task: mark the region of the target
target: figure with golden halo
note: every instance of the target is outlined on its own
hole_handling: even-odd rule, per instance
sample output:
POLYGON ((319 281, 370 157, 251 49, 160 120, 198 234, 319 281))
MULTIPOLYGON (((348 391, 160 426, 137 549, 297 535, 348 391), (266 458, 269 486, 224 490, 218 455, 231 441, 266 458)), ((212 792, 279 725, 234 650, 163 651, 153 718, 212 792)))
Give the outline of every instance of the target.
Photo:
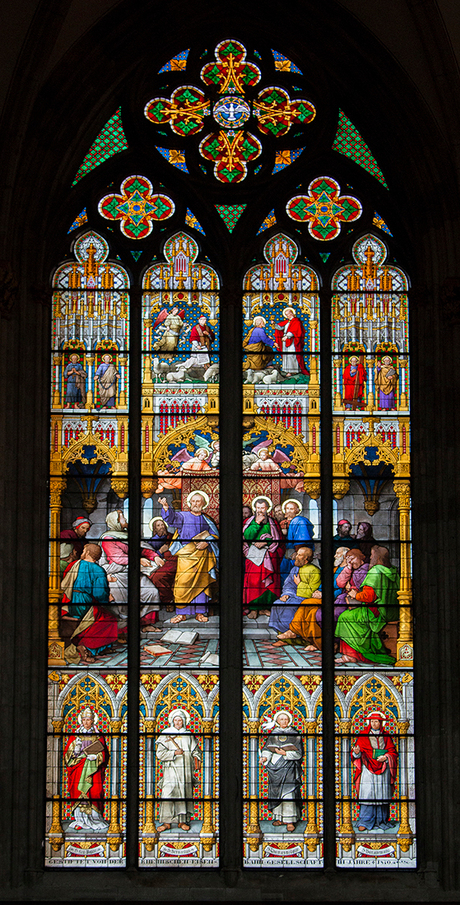
POLYGON ((305 361, 303 356, 305 337, 305 329, 303 323, 296 315, 295 309, 289 306, 283 310, 283 319, 280 323, 275 325, 275 342, 278 349, 282 354, 282 368, 288 378, 289 377, 301 373, 306 376, 310 373, 305 365, 305 361))
POLYGON ((269 515, 272 508, 272 503, 270 499, 264 496, 258 496, 251 503, 253 515, 246 519, 243 524, 243 550, 245 558, 245 571, 243 589, 243 606, 249 608, 248 618, 256 618, 258 614, 270 614, 270 605, 280 596, 281 588, 279 566, 284 547, 281 531, 276 520, 269 515))
POLYGON ((72 818, 67 829, 95 832, 107 831, 108 825, 103 816, 104 806, 104 778, 109 759, 109 752, 103 735, 97 730, 98 714, 90 707, 86 707, 78 716, 79 730, 69 736, 64 753, 64 761, 67 773, 69 796, 72 801, 72 818))
POLYGON ((190 714, 182 708, 176 708, 168 715, 168 727, 161 731, 156 744, 156 756, 163 768, 163 775, 160 781, 160 810, 159 817, 162 822, 158 829, 160 833, 170 829, 175 822, 181 830, 190 831, 190 822, 194 807, 193 800, 193 789, 197 782, 195 774, 201 763, 201 752, 197 741, 189 729, 190 714))
POLYGON ((262 731, 269 731, 270 733, 264 742, 260 754, 260 764, 267 769, 268 777, 268 795, 267 806, 273 813, 273 827, 279 827, 286 826, 287 832, 294 832, 301 815, 301 789, 303 748, 301 736, 292 725, 294 719, 289 711, 282 710, 275 713, 273 720, 266 721, 261 727, 262 731))
POLYGON ((286 548, 280 569, 282 583, 286 579, 293 566, 297 550, 302 546, 307 546, 314 551, 314 544, 312 540, 314 533, 314 527, 312 523, 306 516, 302 515, 302 503, 297 499, 294 498, 283 501, 282 508, 287 523, 286 542, 286 548))
POLYGON ((198 622, 208 622, 209 603, 212 595, 211 587, 217 579, 218 556, 218 530, 214 521, 203 512, 209 504, 209 496, 203 490, 194 490, 187 496, 187 510, 175 511, 163 496, 158 500, 162 507, 162 516, 169 529, 175 529, 174 538, 170 548, 171 555, 177 554, 177 566, 173 591, 176 608, 176 616, 171 619, 171 623, 178 623, 186 620, 188 616, 195 616, 198 622))

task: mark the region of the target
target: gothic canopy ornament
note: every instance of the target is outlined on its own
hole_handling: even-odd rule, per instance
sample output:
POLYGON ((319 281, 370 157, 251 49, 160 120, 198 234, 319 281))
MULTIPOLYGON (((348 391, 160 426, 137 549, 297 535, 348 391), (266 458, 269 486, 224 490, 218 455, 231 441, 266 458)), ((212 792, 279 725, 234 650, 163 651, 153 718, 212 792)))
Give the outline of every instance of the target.
POLYGON ((312 103, 302 98, 292 100, 284 88, 273 86, 262 88, 255 99, 253 90, 263 77, 260 68, 248 60, 246 48, 237 40, 227 39, 217 45, 214 52, 215 60, 204 65, 200 75, 206 91, 188 84, 174 90, 169 98, 156 96, 147 103, 144 111, 146 118, 156 126, 169 125, 174 134, 184 138, 198 134, 205 126, 205 119, 212 117, 214 129, 201 140, 198 150, 204 159, 214 163, 214 177, 222 183, 238 183, 245 179, 248 169, 247 164, 254 161, 263 153, 262 141, 248 129, 251 120, 262 136, 270 136, 276 139, 286 136, 293 125, 305 126, 315 118, 316 110, 312 103))
POLYGON ((309 232, 312 237, 321 241, 332 240, 340 234, 342 223, 350 223, 358 219, 362 212, 362 206, 359 200, 352 196, 340 194, 340 186, 333 178, 326 176, 315 177, 308 187, 308 195, 296 195, 286 204, 286 210, 289 217, 295 221, 307 223, 309 232))

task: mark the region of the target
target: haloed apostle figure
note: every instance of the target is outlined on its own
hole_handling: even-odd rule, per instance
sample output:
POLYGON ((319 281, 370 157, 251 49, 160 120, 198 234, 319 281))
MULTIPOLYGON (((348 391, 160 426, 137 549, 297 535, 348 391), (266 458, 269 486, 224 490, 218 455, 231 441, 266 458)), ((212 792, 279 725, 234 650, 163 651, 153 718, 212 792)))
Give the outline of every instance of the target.
POLYGON ((201 765, 201 751, 197 741, 189 729, 190 714, 181 707, 171 711, 168 717, 168 727, 161 732, 156 743, 156 757, 162 766, 163 774, 160 784, 160 802, 159 817, 162 823, 157 827, 160 833, 171 828, 172 824, 177 824, 180 830, 189 831, 191 818, 193 811, 193 790, 198 781, 194 775, 201 765))
POLYGON ((367 373, 362 362, 360 362, 357 356, 351 356, 348 363, 343 372, 343 398, 346 410, 364 409, 364 389, 367 373))
POLYGON ((304 349, 305 331, 303 323, 296 315, 295 308, 288 307, 283 310, 283 320, 275 326, 276 347, 282 354, 282 368, 287 377, 300 373, 307 376, 309 372, 305 365, 303 353, 304 349))
POLYGON ((381 362, 377 362, 375 374, 375 386, 378 393, 377 408, 387 411, 396 409, 396 393, 398 377, 397 370, 394 368, 391 356, 383 356, 381 362))
POLYGON ((284 581, 292 568, 297 549, 301 546, 307 546, 314 550, 314 544, 312 540, 314 533, 314 528, 312 523, 306 516, 302 515, 302 505, 300 501, 294 498, 283 501, 282 510, 285 516, 287 524, 286 541, 286 550, 280 568, 282 581, 284 581))
POLYGON ((112 355, 108 354, 103 354, 101 363, 96 370, 96 380, 99 388, 100 408, 106 408, 115 407, 116 403, 117 389, 117 380, 120 375, 113 361, 112 355))
POLYGON ((354 768, 354 784, 359 805, 358 832, 365 832, 378 828, 383 830, 394 827, 389 821, 389 809, 394 790, 397 768, 397 752, 392 738, 383 728, 386 718, 384 713, 377 711, 366 716, 367 728, 357 736, 351 751, 351 755, 354 768))
POLYGON ((276 354, 276 350, 274 342, 267 334, 265 330, 266 322, 265 318, 259 315, 253 319, 252 328, 246 337, 243 343, 243 347, 247 355, 243 368, 245 370, 250 369, 257 371, 265 369, 272 361, 276 354))
POLYGON ((171 623, 178 623, 186 620, 190 616, 195 616, 198 622, 207 622, 209 607, 212 595, 212 585, 216 582, 218 563, 218 530, 214 521, 203 512, 209 504, 209 497, 202 489, 190 492, 187 498, 188 510, 177 511, 172 508, 164 497, 159 497, 159 502, 162 506, 162 516, 169 529, 175 529, 175 536, 170 548, 171 555, 177 555, 177 564, 173 590, 176 612, 176 616, 171 619, 171 623))
POLYGON ((104 808, 104 784, 105 774, 109 759, 109 752, 103 735, 97 731, 98 715, 91 707, 86 707, 78 716, 79 730, 69 736, 64 753, 64 762, 66 768, 69 796, 72 801, 72 817, 67 830, 89 832, 107 832, 108 825, 103 816, 104 808))
POLYGON ((267 806, 273 813, 273 827, 280 827, 285 825, 288 832, 294 832, 301 815, 301 791, 303 747, 301 736, 292 726, 293 718, 291 713, 283 710, 276 713, 273 719, 262 725, 262 731, 271 731, 260 750, 260 764, 267 769, 268 777, 268 795, 267 806))
POLYGON ((64 408, 70 408, 74 407, 83 408, 86 402, 86 380, 87 374, 82 365, 78 354, 74 353, 70 355, 69 361, 64 370, 64 377, 67 381, 64 408))
POLYGON ((258 496, 252 502, 253 515, 243 521, 243 551, 245 558, 245 569, 243 589, 243 608, 249 608, 248 618, 256 618, 258 614, 270 614, 269 606, 280 596, 281 589, 279 565, 283 550, 282 535, 278 522, 269 515, 272 505, 271 500, 264 496, 258 496))

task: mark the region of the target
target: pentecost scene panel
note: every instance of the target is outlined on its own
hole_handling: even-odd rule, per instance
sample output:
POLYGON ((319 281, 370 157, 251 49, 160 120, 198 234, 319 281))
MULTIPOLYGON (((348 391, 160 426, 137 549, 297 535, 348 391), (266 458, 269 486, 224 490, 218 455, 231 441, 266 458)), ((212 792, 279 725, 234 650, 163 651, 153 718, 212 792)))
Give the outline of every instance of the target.
POLYGON ((160 669, 152 675, 142 669, 140 689, 140 751, 139 862, 141 866, 184 867, 217 866, 219 855, 219 776, 218 761, 219 681, 216 673, 160 669))
POLYGON ((322 862, 322 682, 320 673, 269 672, 243 675, 243 730, 244 864, 248 867, 321 867, 322 862))
POLYGON ((335 680, 337 833, 337 863, 339 867, 416 867, 414 767, 413 681, 411 671, 402 672, 387 666, 372 672, 356 671, 352 674, 337 675, 335 680))
MULTIPOLYGON (((281 408, 262 393, 254 414, 245 414, 243 420, 243 498, 242 524, 244 564, 243 605, 244 662, 246 668, 318 668, 321 662, 321 534, 319 418, 292 414, 292 408, 281 408), (312 615, 318 615, 314 637, 309 630, 294 642, 289 635, 290 625, 297 613, 297 619, 306 619, 313 626, 312 615), (271 414, 255 414, 262 410, 271 414)), ((308 406, 308 395, 296 395, 296 407, 308 406)))
MULTIPOLYGON (((105 463, 93 449, 95 461, 89 461, 81 450, 82 457, 71 462, 62 478, 51 478, 51 501, 49 659, 50 666, 70 665, 78 669, 86 669, 90 663, 99 668, 125 667, 127 662, 129 529, 128 481, 126 467, 124 477, 119 477, 115 467, 125 463, 110 460, 108 446, 100 445, 105 463)), ((156 594, 153 585, 141 574, 140 601, 147 611, 156 594)))
POLYGON ((48 673, 48 721, 45 864, 56 867, 121 867, 125 865, 126 734, 127 674, 91 669, 76 671, 70 667, 64 670, 54 669, 48 673))
POLYGON ((159 477, 143 478, 141 571, 145 580, 156 589, 156 600, 152 601, 150 612, 144 614, 141 608, 141 667, 197 668, 214 671, 219 664, 219 488, 217 477, 198 477, 166 479, 159 477))

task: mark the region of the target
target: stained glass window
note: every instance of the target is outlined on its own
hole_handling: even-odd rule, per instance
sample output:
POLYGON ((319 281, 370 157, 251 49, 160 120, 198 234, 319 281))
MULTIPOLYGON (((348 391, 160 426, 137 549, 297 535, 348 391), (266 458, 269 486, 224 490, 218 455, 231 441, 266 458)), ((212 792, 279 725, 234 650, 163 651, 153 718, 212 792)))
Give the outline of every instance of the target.
POLYGON ((144 98, 120 105, 85 156, 74 183, 93 170, 86 198, 80 185, 68 218, 70 254, 53 273, 51 380, 48 734, 46 865, 53 867, 215 868, 222 866, 220 821, 229 801, 220 800, 219 693, 237 677, 242 706, 231 718, 242 733, 242 751, 234 747, 232 768, 242 778, 238 824, 226 826, 226 835, 242 831, 244 868, 415 867, 413 656, 411 586, 408 277, 391 256, 394 224, 382 199, 369 198, 366 171, 388 188, 373 153, 342 111, 333 147, 320 136, 337 128, 337 106, 330 110, 306 83, 307 60, 300 68, 280 51, 247 47, 225 35, 214 47, 178 51, 159 71, 144 98), (242 567, 224 575, 226 519, 237 526, 242 567), (241 635, 220 649, 221 605, 241 614, 241 635), (133 123, 129 170, 109 159, 128 149, 122 121, 133 123), (221 432, 231 420, 236 432, 220 455, 221 432), (317 111, 329 119, 330 131, 315 128, 317 111), (229 312, 236 312, 239 333, 228 334, 229 312), (241 475, 230 463, 242 454, 241 475))

